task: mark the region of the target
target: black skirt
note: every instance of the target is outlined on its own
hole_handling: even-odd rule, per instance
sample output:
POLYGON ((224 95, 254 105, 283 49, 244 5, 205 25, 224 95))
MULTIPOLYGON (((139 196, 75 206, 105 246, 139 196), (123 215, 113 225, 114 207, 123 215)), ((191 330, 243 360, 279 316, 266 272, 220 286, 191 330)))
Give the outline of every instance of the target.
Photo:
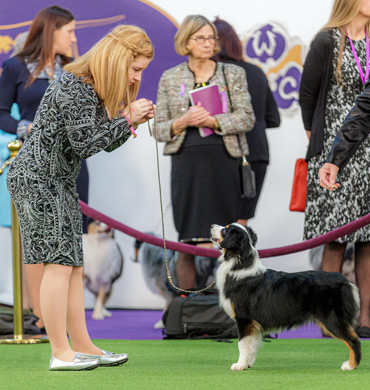
POLYGON ((241 196, 240 163, 239 159, 231 157, 226 150, 223 144, 213 145, 212 144, 182 148, 179 153, 172 155, 171 190, 174 220, 175 226, 179 234, 179 239, 202 238, 209 238, 211 225, 216 223, 223 226, 237 221, 240 208, 241 196))

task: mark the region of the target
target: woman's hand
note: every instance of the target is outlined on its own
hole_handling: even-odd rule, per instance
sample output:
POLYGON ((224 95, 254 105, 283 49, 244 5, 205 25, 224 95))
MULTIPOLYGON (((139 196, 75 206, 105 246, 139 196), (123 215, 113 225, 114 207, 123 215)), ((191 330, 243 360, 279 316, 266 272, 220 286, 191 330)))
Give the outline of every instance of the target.
POLYGON ((331 191, 336 189, 340 186, 339 183, 336 183, 337 173, 338 175, 339 170, 338 166, 335 165, 330 163, 325 163, 321 169, 319 171, 319 183, 322 187, 327 189, 331 191))
POLYGON ((202 107, 200 101, 196 106, 192 106, 180 117, 176 119, 172 122, 171 131, 172 136, 176 136, 182 133, 186 128, 190 126, 195 127, 201 127, 200 124, 209 116, 209 112, 202 107))
POLYGON ((189 109, 184 115, 187 124, 187 128, 188 126, 195 127, 202 127, 201 125, 209 115, 209 112, 202 107, 200 102, 195 106, 191 106, 189 109))
POLYGON ((149 118, 145 118, 152 110, 153 112, 153 104, 150 100, 143 98, 142 98, 131 103, 130 108, 126 107, 123 113, 130 119, 131 123, 143 123, 149 118))
POLYGON ((202 127, 214 129, 216 126, 217 121, 216 120, 213 116, 207 116, 204 121, 198 126, 201 127, 202 127))
POLYGON ((152 101, 148 100, 148 101, 151 105, 151 107, 147 115, 135 122, 138 124, 140 124, 144 123, 149 120, 153 118, 155 118, 154 117, 156 110, 156 105, 154 105, 152 101))

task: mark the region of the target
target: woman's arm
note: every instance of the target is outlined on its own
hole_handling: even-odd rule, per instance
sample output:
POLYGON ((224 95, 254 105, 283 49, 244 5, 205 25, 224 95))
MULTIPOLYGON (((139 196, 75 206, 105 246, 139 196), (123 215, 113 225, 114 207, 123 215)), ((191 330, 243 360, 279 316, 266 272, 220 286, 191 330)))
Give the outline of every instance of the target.
POLYGON ((67 88, 61 83, 55 84, 54 90, 51 90, 46 93, 43 100, 47 104, 48 100, 52 101, 54 99, 53 95, 58 97, 59 107, 63 115, 67 136, 72 148, 79 157, 85 159, 103 150, 111 151, 125 143, 131 134, 127 120, 123 117, 113 118, 109 120, 108 116, 103 117, 98 111, 100 103, 93 91, 80 81, 76 81, 76 84, 72 89, 69 81, 67 88))
POLYGON ((334 164, 341 169, 343 168, 354 154, 363 141, 366 139, 370 132, 370 82, 367 82, 364 92, 357 98, 355 105, 346 118, 334 141, 332 148, 327 157, 327 162, 334 164))
MULTIPOLYGON (((159 82, 158 86, 156 104, 157 108, 156 113, 155 126, 156 124, 157 137, 158 141, 165 142, 169 142, 173 140, 177 134, 173 134, 175 129, 172 129, 174 120, 177 118, 172 118, 171 114, 169 96, 168 98, 167 79, 167 75, 166 70, 162 75, 159 82)), ((184 125, 182 122, 181 127, 181 131, 184 125)))
POLYGON ((325 33, 320 33, 312 43, 304 64, 300 85, 299 94, 299 103, 301 107, 302 116, 304 127, 306 131, 311 131, 312 123, 315 110, 325 70, 325 60, 328 50, 331 50, 328 34, 327 32, 325 33))
POLYGON ((16 101, 17 93, 17 85, 16 85, 19 74, 19 67, 15 61, 15 58, 10 61, 8 60, 3 63, 4 68, 0 77, 0 129, 1 129, 8 133, 17 134, 17 130, 19 121, 14 119, 10 114, 13 103, 16 101))
POLYGON ((266 108, 265 118, 266 124, 266 128, 275 128, 280 126, 280 116, 279 111, 277 105, 270 88, 266 78, 267 87, 266 108))

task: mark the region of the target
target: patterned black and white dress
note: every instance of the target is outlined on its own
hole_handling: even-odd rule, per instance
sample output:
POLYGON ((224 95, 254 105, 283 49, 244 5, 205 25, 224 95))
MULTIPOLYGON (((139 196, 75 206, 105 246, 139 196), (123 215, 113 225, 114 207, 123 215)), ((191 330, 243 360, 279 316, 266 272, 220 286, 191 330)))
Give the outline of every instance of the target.
POLYGON ((83 266, 82 241, 82 217, 76 187, 76 179, 81 165, 80 158, 85 159, 103 150, 112 151, 124 143, 131 134, 126 119, 120 117, 109 120, 107 113, 91 85, 86 84, 72 73, 65 73, 49 86, 38 108, 31 131, 25 143, 9 169, 7 178, 8 188, 16 207, 20 223, 24 262, 28 264, 41 263, 52 263, 71 266, 83 266))
MULTIPOLYGON (((343 86, 338 83, 335 76, 338 58, 340 39, 339 29, 334 29, 333 34, 334 43, 333 70, 328 90, 325 117, 324 142, 324 150, 319 154, 308 161, 307 201, 305 214, 304 239, 314 238, 359 218, 370 212, 370 139, 365 141, 338 177, 340 188, 332 192, 324 189, 318 185, 318 172, 324 163, 336 135, 348 113, 353 108, 356 98, 364 89, 348 38, 346 40, 341 67, 343 86)), ((340 239, 336 242, 370 242, 370 225, 340 239)), ((362 40, 353 42, 364 73, 366 68, 366 38, 362 40)))

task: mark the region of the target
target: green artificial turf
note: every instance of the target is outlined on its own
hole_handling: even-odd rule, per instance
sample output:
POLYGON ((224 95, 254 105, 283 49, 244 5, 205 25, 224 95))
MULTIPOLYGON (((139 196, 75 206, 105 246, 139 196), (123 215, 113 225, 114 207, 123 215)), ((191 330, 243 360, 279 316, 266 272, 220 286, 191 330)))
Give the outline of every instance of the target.
POLYGON ((96 340, 95 344, 104 349, 120 352, 128 352, 129 360, 124 366, 100 368, 91 371, 75 372, 49 372, 48 367, 50 348, 49 344, 29 345, 0 345, 0 390, 23 390, 64 389, 68 390, 83 389, 163 390, 180 390, 253 389, 257 390, 268 389, 336 389, 364 390, 370 388, 370 341, 362 341, 363 360, 357 370, 345 372, 340 369, 342 362, 348 360, 348 350, 340 341, 329 339, 310 340, 306 339, 277 340, 264 343, 258 354, 256 363, 251 369, 241 372, 231 372, 230 365, 237 361, 238 354, 237 341, 231 343, 217 342, 210 340, 186 340, 136 341, 114 340, 96 340))

